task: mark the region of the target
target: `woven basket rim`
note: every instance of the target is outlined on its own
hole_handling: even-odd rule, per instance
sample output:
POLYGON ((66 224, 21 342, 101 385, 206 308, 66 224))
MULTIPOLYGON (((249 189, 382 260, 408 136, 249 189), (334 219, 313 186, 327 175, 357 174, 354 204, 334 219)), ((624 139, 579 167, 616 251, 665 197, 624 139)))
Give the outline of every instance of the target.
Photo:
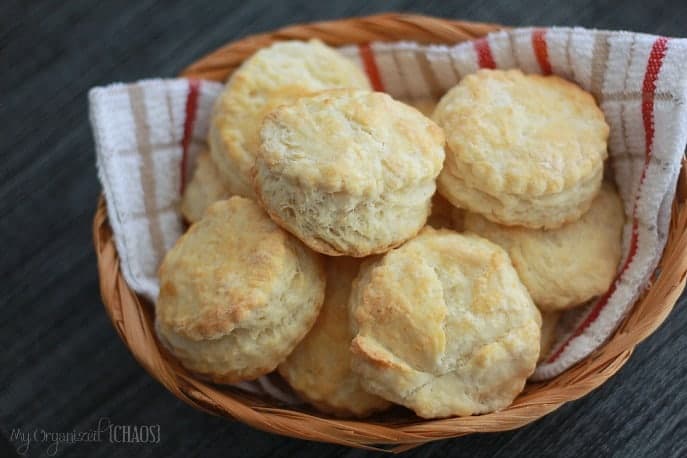
MULTIPOLYGON (((391 446, 388 450, 399 452, 430 441, 460 436, 476 432, 493 432, 514 429, 534 421, 568 402, 582 397, 603 383, 623 366, 636 346, 656 329, 667 317, 684 288, 687 275, 687 169, 682 163, 666 247, 659 263, 660 274, 646 290, 611 338, 589 357, 552 380, 530 384, 509 408, 488 415, 431 420, 423 420, 409 414, 392 418, 380 416, 365 420, 340 420, 306 408, 287 408, 275 406, 275 401, 248 394, 237 389, 220 387, 196 379, 159 346, 154 334, 152 307, 130 289, 122 275, 103 196, 99 200, 93 223, 94 242, 98 266, 101 294, 106 311, 118 333, 137 361, 157 380, 176 396, 193 407, 212 414, 228 416, 262 430, 298 438, 364 448, 391 446)), ((408 41, 449 44, 480 37, 501 27, 496 25, 394 13, 289 26, 275 31, 246 37, 218 49, 195 62, 181 73, 185 76, 222 81, 246 58, 258 49, 278 40, 319 38, 333 46, 374 41, 408 41)))

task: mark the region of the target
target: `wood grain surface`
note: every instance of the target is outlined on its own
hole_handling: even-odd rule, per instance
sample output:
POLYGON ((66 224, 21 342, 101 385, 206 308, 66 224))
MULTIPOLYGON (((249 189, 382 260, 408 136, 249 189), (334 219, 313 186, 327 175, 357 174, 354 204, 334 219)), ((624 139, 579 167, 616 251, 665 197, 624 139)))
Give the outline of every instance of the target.
MULTIPOLYGON (((282 1, 270 0, 233 1, 94 1, 5 0, 0 3, 0 264, 0 457, 16 455, 18 450, 27 456, 135 456, 362 457, 371 453, 266 434, 227 419, 210 416, 189 408, 150 378, 126 351, 104 313, 99 294, 91 236, 91 220, 99 192, 85 98, 89 87, 115 81, 129 81, 152 76, 172 76, 203 54, 235 38, 293 23, 395 10, 514 25, 553 24, 632 30, 674 36, 686 35, 687 2, 660 0, 645 2, 578 0, 555 3, 522 0, 482 1, 282 1), (106 433, 97 442, 60 441, 55 449, 47 433, 87 432, 97 427, 101 418, 118 425, 159 425, 160 439, 158 444, 111 443, 106 433), (14 434, 20 432, 34 436, 27 449, 14 434)), ((684 296, 664 325, 639 348, 618 375, 590 395, 521 430, 500 434, 476 435, 430 444, 409 452, 406 456, 529 456, 579 457, 584 456, 687 456, 687 314, 684 296)))

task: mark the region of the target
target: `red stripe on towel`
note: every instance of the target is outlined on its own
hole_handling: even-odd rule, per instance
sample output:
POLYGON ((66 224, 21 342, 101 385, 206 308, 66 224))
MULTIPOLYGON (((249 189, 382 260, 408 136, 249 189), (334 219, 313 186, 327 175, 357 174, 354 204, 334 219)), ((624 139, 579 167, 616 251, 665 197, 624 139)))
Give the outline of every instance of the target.
MULTIPOLYGON (((650 54, 643 84, 642 101, 642 114, 645 131, 646 149, 647 153, 646 162, 651 158, 654 135, 654 120, 653 116, 654 100, 656 88, 656 81, 660 72, 667 49, 667 38, 663 37, 658 37, 654 43, 650 54)), ((644 180, 644 172, 641 179, 644 180)))
POLYGON ((373 51, 369 43, 363 43, 358 45, 359 52, 364 66, 364 69, 372 86, 375 91, 385 91, 384 86, 382 82, 378 66, 377 65, 373 51))
MULTIPOLYGON (((642 106, 642 115, 645 131, 645 142, 646 148, 644 165, 639 184, 640 188, 644 181, 651 157, 654 138, 654 103, 657 80, 666 54, 668 39, 664 37, 660 37, 655 40, 648 60, 643 83, 642 106)), ((552 363, 557 359, 572 340, 582 334, 598 317, 615 291, 620 280, 631 264, 638 250, 638 231, 637 204, 635 203, 633 210, 632 232, 628 256, 610 288, 596 303, 587 317, 569 337, 563 342, 552 356, 547 359, 547 363, 552 363)))
POLYGON ((195 122, 200 84, 200 80, 194 79, 189 79, 189 89, 186 101, 185 112, 185 116, 183 136, 181 144, 182 148, 181 174, 180 193, 183 194, 185 188, 188 156, 188 148, 192 137, 194 124, 195 122))
POLYGON ((552 73, 551 65, 549 59, 546 38, 546 29, 534 29, 532 33, 532 44, 534 52, 542 73, 547 76, 552 73))
POLYGON ((486 38, 481 38, 474 41, 473 44, 478 60, 478 64, 480 68, 487 68, 492 69, 496 68, 496 66, 489 43, 486 38))

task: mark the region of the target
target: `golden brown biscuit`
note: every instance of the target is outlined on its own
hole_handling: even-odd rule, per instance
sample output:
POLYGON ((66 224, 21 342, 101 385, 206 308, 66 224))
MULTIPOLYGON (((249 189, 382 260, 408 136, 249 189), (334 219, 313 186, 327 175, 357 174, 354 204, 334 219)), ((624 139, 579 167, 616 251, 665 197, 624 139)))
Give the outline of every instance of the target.
POLYGON ((364 263, 354 283, 350 301, 352 326, 355 334, 352 344, 352 369, 360 375, 365 390, 412 409, 421 417, 433 418, 457 415, 461 416, 491 412, 508 406, 523 388, 526 380, 533 371, 539 354, 541 316, 511 264, 506 252, 496 245, 475 235, 465 235, 446 230, 437 230, 427 227, 417 237, 375 261, 364 263))
POLYGON ((556 333, 558 324, 560 318, 561 312, 542 312, 542 317, 541 340, 539 362, 540 362, 547 358, 553 347, 557 339, 556 333))
POLYGON ((518 221, 521 226, 535 228, 553 229, 578 219, 589 210, 594 197, 598 194, 601 180, 603 176, 603 167, 599 167, 597 173, 577 186, 563 192, 526 199, 510 194, 502 194, 496 197, 466 185, 463 179, 446 171, 452 168, 447 162, 437 183, 440 192, 454 205, 472 212, 484 211, 483 216, 504 225, 512 225, 513 221, 518 221), (471 202, 468 206, 458 202, 471 202), (447 194, 446 189, 450 189, 451 195, 447 194))
POLYGON ((214 108, 209 135, 211 153, 231 193, 251 197, 253 193, 249 176, 259 144, 258 133, 262 119, 266 113, 282 104, 289 104, 302 95, 328 89, 349 87, 363 89, 369 89, 369 82, 361 70, 352 62, 318 40, 312 40, 308 42, 295 41, 279 42, 260 50, 242 64, 240 68, 232 75, 214 108))
POLYGON ((156 330, 161 342, 175 355, 186 368, 219 383, 230 383, 254 379, 275 369, 305 335, 315 321, 323 300, 325 285, 324 268, 321 256, 311 251, 295 238, 275 225, 256 203, 246 198, 234 197, 212 204, 199 222, 193 224, 166 255, 159 270, 160 292, 156 306, 156 330))
POLYGON ((181 212, 187 222, 193 223, 201 219, 206 208, 214 202, 228 198, 230 194, 223 181, 215 165, 207 151, 203 151, 198 157, 196 167, 192 178, 185 188, 182 197, 180 206, 181 212))
POLYGON ((350 370, 350 346, 352 338, 349 322, 348 303, 352 282, 359 270, 360 260, 348 257, 330 258, 326 259, 327 281, 324 304, 315 325, 284 362, 278 366, 279 372, 299 395, 322 411, 339 416, 350 416, 363 417, 385 409, 391 405, 388 401, 364 391, 360 384, 359 377, 350 370))
POLYGON ((536 304, 544 311, 560 310, 576 306, 606 291, 614 279, 621 255, 621 238, 625 216, 620 198, 612 185, 605 183, 589 210, 579 220, 557 229, 549 230, 502 226, 491 222, 477 214, 467 213, 464 218, 464 230, 473 232, 488 239, 501 246, 508 252, 517 271, 536 304))
POLYGON ((448 146, 446 163, 438 182, 439 191, 454 205, 482 215, 492 221, 507 225, 519 225, 534 228, 556 228, 581 216, 590 206, 600 187, 603 176, 603 162, 607 156, 608 126, 601 111, 591 95, 574 84, 555 76, 525 75, 519 70, 481 70, 466 77, 442 98, 432 117, 446 132, 448 146))
POLYGON ((272 218, 315 250, 330 255, 348 255, 358 257, 383 252, 415 235, 426 222, 435 188, 435 179, 441 168, 444 156, 444 138, 440 128, 416 110, 382 93, 352 90, 334 90, 301 98, 294 105, 280 107, 265 118, 261 132, 262 143, 256 162, 254 184, 257 196, 272 218))

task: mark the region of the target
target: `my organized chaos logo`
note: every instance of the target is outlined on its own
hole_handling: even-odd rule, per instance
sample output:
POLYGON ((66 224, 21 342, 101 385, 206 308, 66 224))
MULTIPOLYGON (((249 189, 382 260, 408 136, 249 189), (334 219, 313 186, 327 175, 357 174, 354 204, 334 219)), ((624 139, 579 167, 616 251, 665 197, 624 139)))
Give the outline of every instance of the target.
POLYGON ((60 450, 66 446, 82 443, 97 442, 108 442, 114 444, 160 444, 160 424, 152 425, 129 425, 112 423, 109 418, 105 417, 98 420, 96 428, 84 431, 53 432, 40 428, 25 431, 20 428, 12 428, 10 435, 10 441, 14 443, 18 454, 26 456, 32 447, 44 447, 47 456, 55 456, 60 450))

